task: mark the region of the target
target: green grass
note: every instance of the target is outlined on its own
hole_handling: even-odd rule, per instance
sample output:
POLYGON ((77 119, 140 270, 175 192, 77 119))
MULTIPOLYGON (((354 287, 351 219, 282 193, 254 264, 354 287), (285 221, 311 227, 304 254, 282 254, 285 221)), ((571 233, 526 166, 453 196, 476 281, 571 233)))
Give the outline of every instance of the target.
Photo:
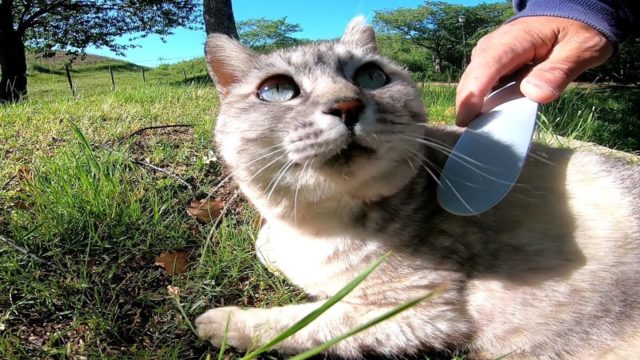
MULTIPOLYGON (((209 308, 222 305, 273 306, 302 301, 305 296, 286 281, 270 273, 257 262, 253 246, 260 218, 242 199, 232 203, 216 230, 189 217, 185 210, 191 199, 203 197, 225 177, 221 164, 211 158, 215 151, 211 132, 219 99, 207 78, 202 59, 146 70, 147 82, 143 82, 140 69, 127 63, 98 61, 73 67, 77 94, 73 98, 60 63, 30 65, 30 98, 25 102, 0 106, 0 255, 0 358, 67 358, 81 355, 93 358, 144 358, 197 359, 217 356, 217 350, 195 339, 188 322, 209 308), (165 251, 180 251, 188 253, 188 271, 172 276, 154 264, 156 256, 165 251), (130 137, 137 129, 160 125, 182 125, 174 128, 150 129, 130 137), (108 66, 114 69, 116 89, 112 92, 108 66), (137 160, 165 169, 161 172, 138 165, 137 160), (180 296, 168 293, 167 286, 178 287, 180 296), (188 187, 165 173, 173 174, 188 183, 188 187)), ((633 89, 577 88, 568 93, 563 99, 542 109, 542 132, 559 132, 563 135, 628 150, 639 150, 638 91, 633 89)), ((424 85, 423 92, 432 122, 453 123, 455 87, 424 85)), ((230 183, 211 195, 230 202, 236 189, 230 183)))
MULTIPOLYGON (((91 357, 200 358, 217 350, 197 340, 167 289, 170 284, 180 289, 180 301, 190 321, 209 308, 226 304, 274 306, 302 300, 302 294, 285 281, 272 275, 257 262, 252 245, 260 218, 241 201, 232 204, 210 243, 204 246, 213 225, 199 223, 184 211, 193 198, 203 196, 224 178, 220 163, 206 160, 214 149, 211 132, 218 99, 214 89, 207 84, 183 82, 181 70, 160 76, 149 70, 149 79, 160 78, 164 80, 125 84, 125 79, 136 80, 139 73, 122 71, 122 85, 112 91, 101 70, 90 71, 81 68, 78 95, 74 100, 65 86, 65 75, 37 73, 30 77, 31 91, 29 101, 0 107, 0 187, 0 234, 45 262, 36 261, 0 240, 0 351, 0 358, 39 358, 83 355, 91 357), (174 276, 154 265, 154 260, 162 251, 185 251, 189 254, 188 272, 174 276), (185 180, 193 191, 165 174, 134 164, 135 160, 146 161, 185 180), (141 127, 181 123, 184 127, 148 130, 131 137, 126 137, 141 127)), ((229 199, 234 189, 228 186, 214 195, 229 199)))
MULTIPOLYGON (((557 100, 549 104, 541 106, 539 110, 537 141, 569 146, 571 140, 577 140, 591 142, 617 150, 640 153, 640 94, 640 88, 587 85, 572 86, 557 100)), ((455 86, 447 85, 428 85, 420 85, 427 108, 430 121, 437 124, 455 124, 455 86)))

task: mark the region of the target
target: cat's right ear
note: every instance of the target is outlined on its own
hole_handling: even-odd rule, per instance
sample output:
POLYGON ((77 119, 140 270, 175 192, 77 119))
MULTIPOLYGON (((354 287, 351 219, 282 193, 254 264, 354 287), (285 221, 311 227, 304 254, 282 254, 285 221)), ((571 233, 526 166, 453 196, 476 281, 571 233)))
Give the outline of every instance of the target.
POLYGON ((236 40, 225 35, 216 33, 208 36, 205 45, 205 54, 208 71, 222 97, 226 96, 231 86, 240 81, 243 75, 253 66, 256 56, 254 52, 244 46, 236 40))

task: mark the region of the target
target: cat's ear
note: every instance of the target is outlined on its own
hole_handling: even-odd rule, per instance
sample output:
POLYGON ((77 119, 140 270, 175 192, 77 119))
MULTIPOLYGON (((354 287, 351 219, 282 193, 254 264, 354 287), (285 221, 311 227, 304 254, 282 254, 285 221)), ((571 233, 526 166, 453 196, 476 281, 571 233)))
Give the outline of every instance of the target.
POLYGON ((373 53, 378 53, 378 51, 375 34, 372 26, 367 23, 365 17, 361 15, 351 20, 345 32, 342 37, 341 42, 348 43, 354 46, 362 48, 366 51, 373 53))
POLYGON ((236 40, 225 35, 219 34, 212 34, 207 37, 205 48, 205 54, 208 71, 221 95, 226 96, 230 87, 241 80, 242 76, 253 66, 257 55, 252 51, 244 46, 236 40))

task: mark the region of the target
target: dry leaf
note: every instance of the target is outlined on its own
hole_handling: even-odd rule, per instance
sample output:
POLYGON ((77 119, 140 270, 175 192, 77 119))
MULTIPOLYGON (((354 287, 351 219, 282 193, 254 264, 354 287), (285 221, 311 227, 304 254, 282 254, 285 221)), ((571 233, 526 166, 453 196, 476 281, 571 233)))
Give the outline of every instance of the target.
POLYGON ((211 222, 219 217, 223 208, 224 208, 224 203, 219 199, 213 199, 208 198, 204 199, 198 200, 193 200, 187 209, 187 213, 199 221, 205 223, 211 222))
POLYGON ((18 179, 21 181, 29 180, 29 181, 33 180, 34 175, 33 170, 24 166, 23 166, 18 169, 18 179))
POLYGON ((172 251, 165 251, 156 257, 154 265, 161 267, 171 275, 180 274, 185 272, 187 264, 187 253, 184 251, 170 252, 172 251))

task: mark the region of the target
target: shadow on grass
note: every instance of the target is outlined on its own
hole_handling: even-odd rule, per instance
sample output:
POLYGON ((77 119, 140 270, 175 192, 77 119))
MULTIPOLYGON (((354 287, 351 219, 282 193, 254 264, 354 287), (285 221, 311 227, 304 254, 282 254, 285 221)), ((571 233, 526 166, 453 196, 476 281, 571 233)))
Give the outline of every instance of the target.
POLYGON ((143 68, 148 71, 150 68, 138 65, 131 63, 123 63, 119 62, 117 63, 107 63, 96 65, 84 65, 80 67, 76 68, 72 68, 72 72, 77 73, 108 71, 110 67, 113 70, 122 71, 126 71, 139 72, 143 68))
POLYGON ((38 64, 33 64, 32 66, 32 70, 41 73, 52 74, 59 75, 63 75, 64 71, 60 69, 56 69, 38 64))
POLYGON ((168 82, 169 85, 180 86, 203 85, 213 85, 213 81, 211 79, 208 74, 199 74, 201 75, 189 76, 185 79, 176 80, 168 82))

